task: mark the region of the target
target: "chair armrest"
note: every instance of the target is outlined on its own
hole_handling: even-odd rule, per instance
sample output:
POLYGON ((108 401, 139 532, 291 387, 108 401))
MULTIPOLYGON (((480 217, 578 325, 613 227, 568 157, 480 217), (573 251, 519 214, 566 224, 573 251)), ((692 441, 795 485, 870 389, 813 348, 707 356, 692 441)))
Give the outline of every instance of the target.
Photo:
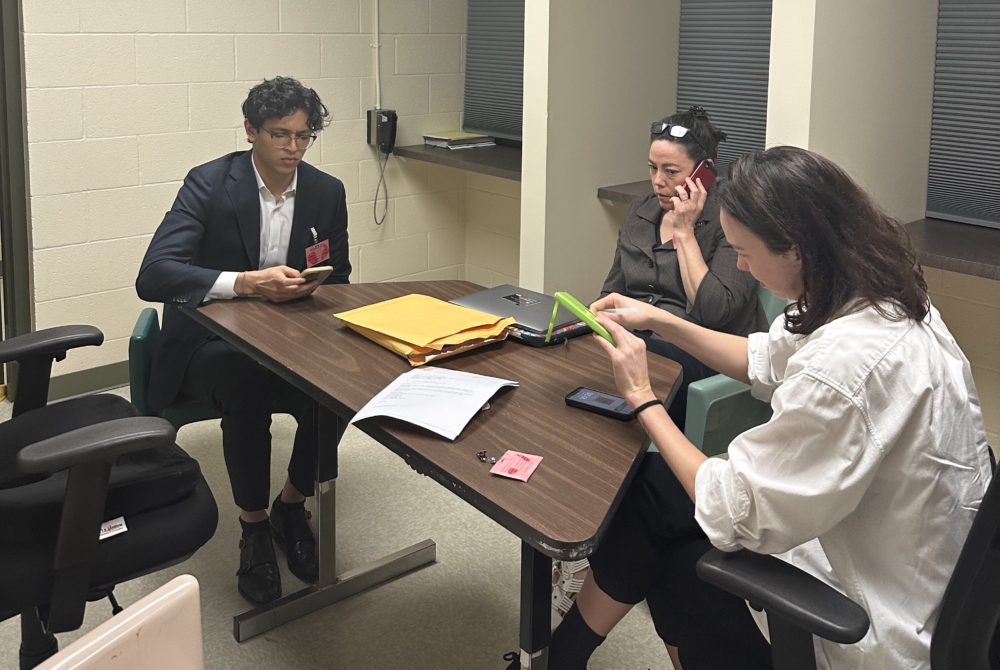
POLYGON ((96 461, 110 461, 125 453, 169 445, 174 442, 176 433, 172 425, 164 419, 152 417, 131 417, 104 422, 71 431, 34 443, 20 450, 16 459, 18 469, 23 473, 32 474, 53 472, 96 461))
POLYGON ((53 358, 61 358, 70 349, 86 346, 100 346, 105 338, 103 334, 97 327, 82 325, 70 325, 45 329, 25 334, 0 342, 0 363, 5 363, 43 356, 49 356, 53 358))
POLYGON ((696 567, 698 576, 703 580, 748 601, 756 606, 784 617, 789 622, 810 633, 841 644, 854 644, 866 635, 870 624, 868 616, 864 609, 833 588, 798 568, 778 558, 745 550, 729 553, 713 548, 699 560, 696 567))
POLYGON ((713 403, 743 393, 749 393, 750 386, 721 374, 693 382, 688 386, 687 395, 687 407, 685 421, 685 433, 689 440, 699 448, 703 447, 707 416, 713 403))
POLYGON ((151 372, 153 355, 159 339, 159 318, 157 312, 154 308, 144 308, 141 312, 133 329, 129 342, 129 368, 130 400, 143 416, 156 416, 157 414, 148 404, 147 398, 150 372, 151 372))

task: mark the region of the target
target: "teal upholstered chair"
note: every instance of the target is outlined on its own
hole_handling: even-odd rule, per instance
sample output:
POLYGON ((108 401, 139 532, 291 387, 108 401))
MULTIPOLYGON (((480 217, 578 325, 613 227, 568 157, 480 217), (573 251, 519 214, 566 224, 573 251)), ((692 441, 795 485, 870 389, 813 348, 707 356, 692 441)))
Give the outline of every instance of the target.
POLYGON ((156 348, 160 333, 158 314, 154 308, 144 308, 141 313, 130 338, 129 347, 129 364, 131 401, 142 414, 148 416, 161 416, 167 420, 177 429, 186 424, 206 420, 217 419, 222 416, 208 406, 198 401, 180 399, 159 413, 150 408, 147 401, 147 392, 153 354, 156 348))
MULTIPOLYGON (((720 374, 689 384, 685 431, 689 440, 707 455, 712 456, 725 452, 731 442, 737 435, 770 419, 772 412, 770 405, 751 397, 749 386, 720 374)), ((761 286, 757 292, 770 324, 785 308, 786 302, 761 286)))
MULTIPOLYGON (((685 434, 691 442, 710 457, 726 452, 730 443, 737 435, 770 419, 772 411, 770 405, 751 397, 749 386, 723 375, 720 374, 691 383, 688 387, 685 434)), ((783 310, 787 302, 760 286, 758 294, 770 324, 783 310)), ((651 445, 649 450, 656 451, 655 445, 651 445)))

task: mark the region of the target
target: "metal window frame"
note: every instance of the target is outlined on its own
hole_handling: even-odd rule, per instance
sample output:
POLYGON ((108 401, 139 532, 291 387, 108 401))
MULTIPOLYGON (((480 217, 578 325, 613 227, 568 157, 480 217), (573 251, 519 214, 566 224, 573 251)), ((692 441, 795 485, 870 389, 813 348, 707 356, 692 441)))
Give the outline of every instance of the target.
POLYGON ((995 113, 1000 104, 1000 0, 940 0, 935 55, 934 93, 931 129, 926 217, 1000 228, 1000 195, 996 189, 1000 177, 1000 124, 995 113))
POLYGON ((524 23, 525 0, 469 0, 464 83, 463 118, 463 129, 468 132, 476 132, 507 140, 521 141, 522 135, 523 95, 524 23))
MULTIPOLYGON (((19 0, 4 0, 0 5, 0 242, 4 328, 0 337, 5 339, 32 332, 32 305, 29 208, 27 173, 27 153, 21 5, 19 0)), ((16 391, 16 365, 7 369, 8 396, 14 398, 16 391)))

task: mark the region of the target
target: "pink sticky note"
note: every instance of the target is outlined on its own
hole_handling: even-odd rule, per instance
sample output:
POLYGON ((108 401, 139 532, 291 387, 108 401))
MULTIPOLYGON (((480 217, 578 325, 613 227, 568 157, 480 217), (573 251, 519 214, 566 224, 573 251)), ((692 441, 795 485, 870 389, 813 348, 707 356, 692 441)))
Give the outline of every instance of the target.
POLYGON ((493 474, 515 479, 526 482, 542 460, 541 456, 532 455, 508 450, 489 471, 493 474))

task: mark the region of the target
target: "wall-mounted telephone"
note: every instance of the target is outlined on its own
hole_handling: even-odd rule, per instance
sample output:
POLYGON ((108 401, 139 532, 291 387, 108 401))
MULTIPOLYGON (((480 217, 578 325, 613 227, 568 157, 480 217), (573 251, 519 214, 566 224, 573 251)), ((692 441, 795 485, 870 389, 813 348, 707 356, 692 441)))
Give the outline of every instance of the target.
POLYGON ((377 148, 382 154, 389 154, 393 149, 396 137, 397 121, 397 115, 395 110, 372 110, 367 111, 368 126, 367 139, 368 144, 377 148))

